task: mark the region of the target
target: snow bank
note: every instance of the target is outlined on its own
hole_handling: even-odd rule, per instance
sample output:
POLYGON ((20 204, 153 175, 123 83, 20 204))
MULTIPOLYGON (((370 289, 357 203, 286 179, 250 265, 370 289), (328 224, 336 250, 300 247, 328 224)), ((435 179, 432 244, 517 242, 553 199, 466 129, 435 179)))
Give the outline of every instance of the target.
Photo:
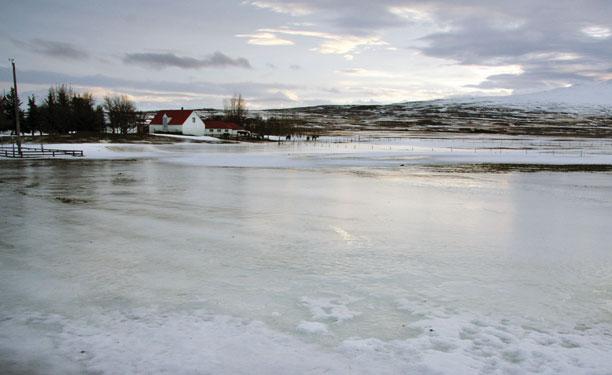
POLYGON ((352 319, 356 316, 360 315, 360 312, 352 311, 346 305, 352 301, 350 300, 343 301, 337 298, 321 297, 323 298, 313 298, 303 297, 301 301, 310 311, 314 320, 328 320, 334 322, 340 323, 344 321, 352 319))
MULTIPOLYGON (((422 320, 412 324, 419 332, 417 337, 387 341, 376 338, 352 338, 344 340, 336 348, 325 348, 273 330, 260 322, 209 314, 204 311, 176 312, 142 308, 123 312, 115 311, 79 319, 69 319, 63 316, 24 312, 14 316, 2 316, 0 343, 0 364, 5 371, 17 373, 38 372, 57 374, 99 373, 108 374, 141 373, 162 373, 185 374, 197 373, 268 374, 304 373, 363 374, 397 374, 549 373, 570 374, 604 374, 612 368, 609 354, 612 350, 612 341, 604 338, 612 333, 608 327, 591 327, 583 331, 559 332, 545 332, 525 326, 518 326, 509 320, 496 321, 460 315, 422 320)), ((298 326, 299 331, 311 334, 328 333, 325 325, 302 321, 298 326)))

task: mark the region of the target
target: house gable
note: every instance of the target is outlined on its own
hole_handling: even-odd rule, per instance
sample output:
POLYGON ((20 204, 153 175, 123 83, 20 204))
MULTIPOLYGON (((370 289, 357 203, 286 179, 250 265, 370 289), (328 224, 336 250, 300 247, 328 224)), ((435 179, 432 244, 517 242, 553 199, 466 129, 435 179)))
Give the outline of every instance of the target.
POLYGON ((166 116, 168 120, 167 125, 183 125, 186 121, 195 111, 189 110, 164 110, 162 111, 158 111, 153 119, 151 120, 150 125, 164 125, 164 116, 166 116))

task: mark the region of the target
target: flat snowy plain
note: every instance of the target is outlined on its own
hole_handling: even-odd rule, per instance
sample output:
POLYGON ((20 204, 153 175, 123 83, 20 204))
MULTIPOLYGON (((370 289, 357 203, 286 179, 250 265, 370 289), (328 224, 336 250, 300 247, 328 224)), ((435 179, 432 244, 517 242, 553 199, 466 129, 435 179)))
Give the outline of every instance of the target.
POLYGON ((91 373, 118 374, 134 373, 353 374, 472 374, 477 373, 612 374, 612 173, 604 172, 477 173, 437 167, 475 162, 551 164, 612 164, 611 144, 598 140, 465 138, 461 139, 390 139, 358 143, 225 145, 203 144, 145 145, 64 145, 85 150, 86 160, 0 161, 1 234, 0 239, 0 367, 3 373, 91 373))

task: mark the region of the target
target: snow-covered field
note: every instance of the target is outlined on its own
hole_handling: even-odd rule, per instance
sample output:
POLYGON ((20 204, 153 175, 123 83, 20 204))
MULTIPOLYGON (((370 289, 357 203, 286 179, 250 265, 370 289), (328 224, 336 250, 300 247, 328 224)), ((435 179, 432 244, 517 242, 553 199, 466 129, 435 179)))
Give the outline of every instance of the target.
MULTIPOLYGON (((303 168, 340 167, 389 167, 403 165, 461 164, 470 163, 551 164, 589 164, 612 165, 612 139, 493 136, 464 136, 458 135, 446 136, 440 135, 423 137, 383 136, 362 132, 366 136, 322 137, 316 142, 306 142, 304 138, 282 143, 201 144, 195 143, 160 144, 119 144, 97 143, 73 144, 47 144, 47 148, 84 150, 85 159, 155 159, 171 163, 207 166, 232 167, 303 168)), ((67 155, 65 159, 75 159, 67 155)))
POLYGON ((608 173, 456 173, 424 169, 412 165, 460 163, 471 161, 588 164, 612 164, 609 142, 576 140, 572 144, 546 139, 513 141, 506 139, 474 140, 423 139, 330 143, 284 144, 64 145, 85 150, 86 160, 0 161, 0 198, 2 205, 0 248, 0 367, 3 373, 84 373, 345 374, 472 374, 477 373, 612 374, 612 368, 612 174, 608 173))

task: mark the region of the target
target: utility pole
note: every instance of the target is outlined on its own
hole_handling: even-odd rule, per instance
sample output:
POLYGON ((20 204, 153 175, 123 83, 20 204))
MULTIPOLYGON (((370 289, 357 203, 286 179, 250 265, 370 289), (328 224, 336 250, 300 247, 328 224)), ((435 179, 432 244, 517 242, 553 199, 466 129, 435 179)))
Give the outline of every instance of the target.
POLYGON ((17 87, 16 74, 15 61, 12 57, 9 61, 10 61, 12 65, 13 78, 14 88, 14 110, 16 130, 17 139, 16 137, 18 151, 19 157, 23 157, 21 146, 21 134, 19 112, 19 103, 17 87))

